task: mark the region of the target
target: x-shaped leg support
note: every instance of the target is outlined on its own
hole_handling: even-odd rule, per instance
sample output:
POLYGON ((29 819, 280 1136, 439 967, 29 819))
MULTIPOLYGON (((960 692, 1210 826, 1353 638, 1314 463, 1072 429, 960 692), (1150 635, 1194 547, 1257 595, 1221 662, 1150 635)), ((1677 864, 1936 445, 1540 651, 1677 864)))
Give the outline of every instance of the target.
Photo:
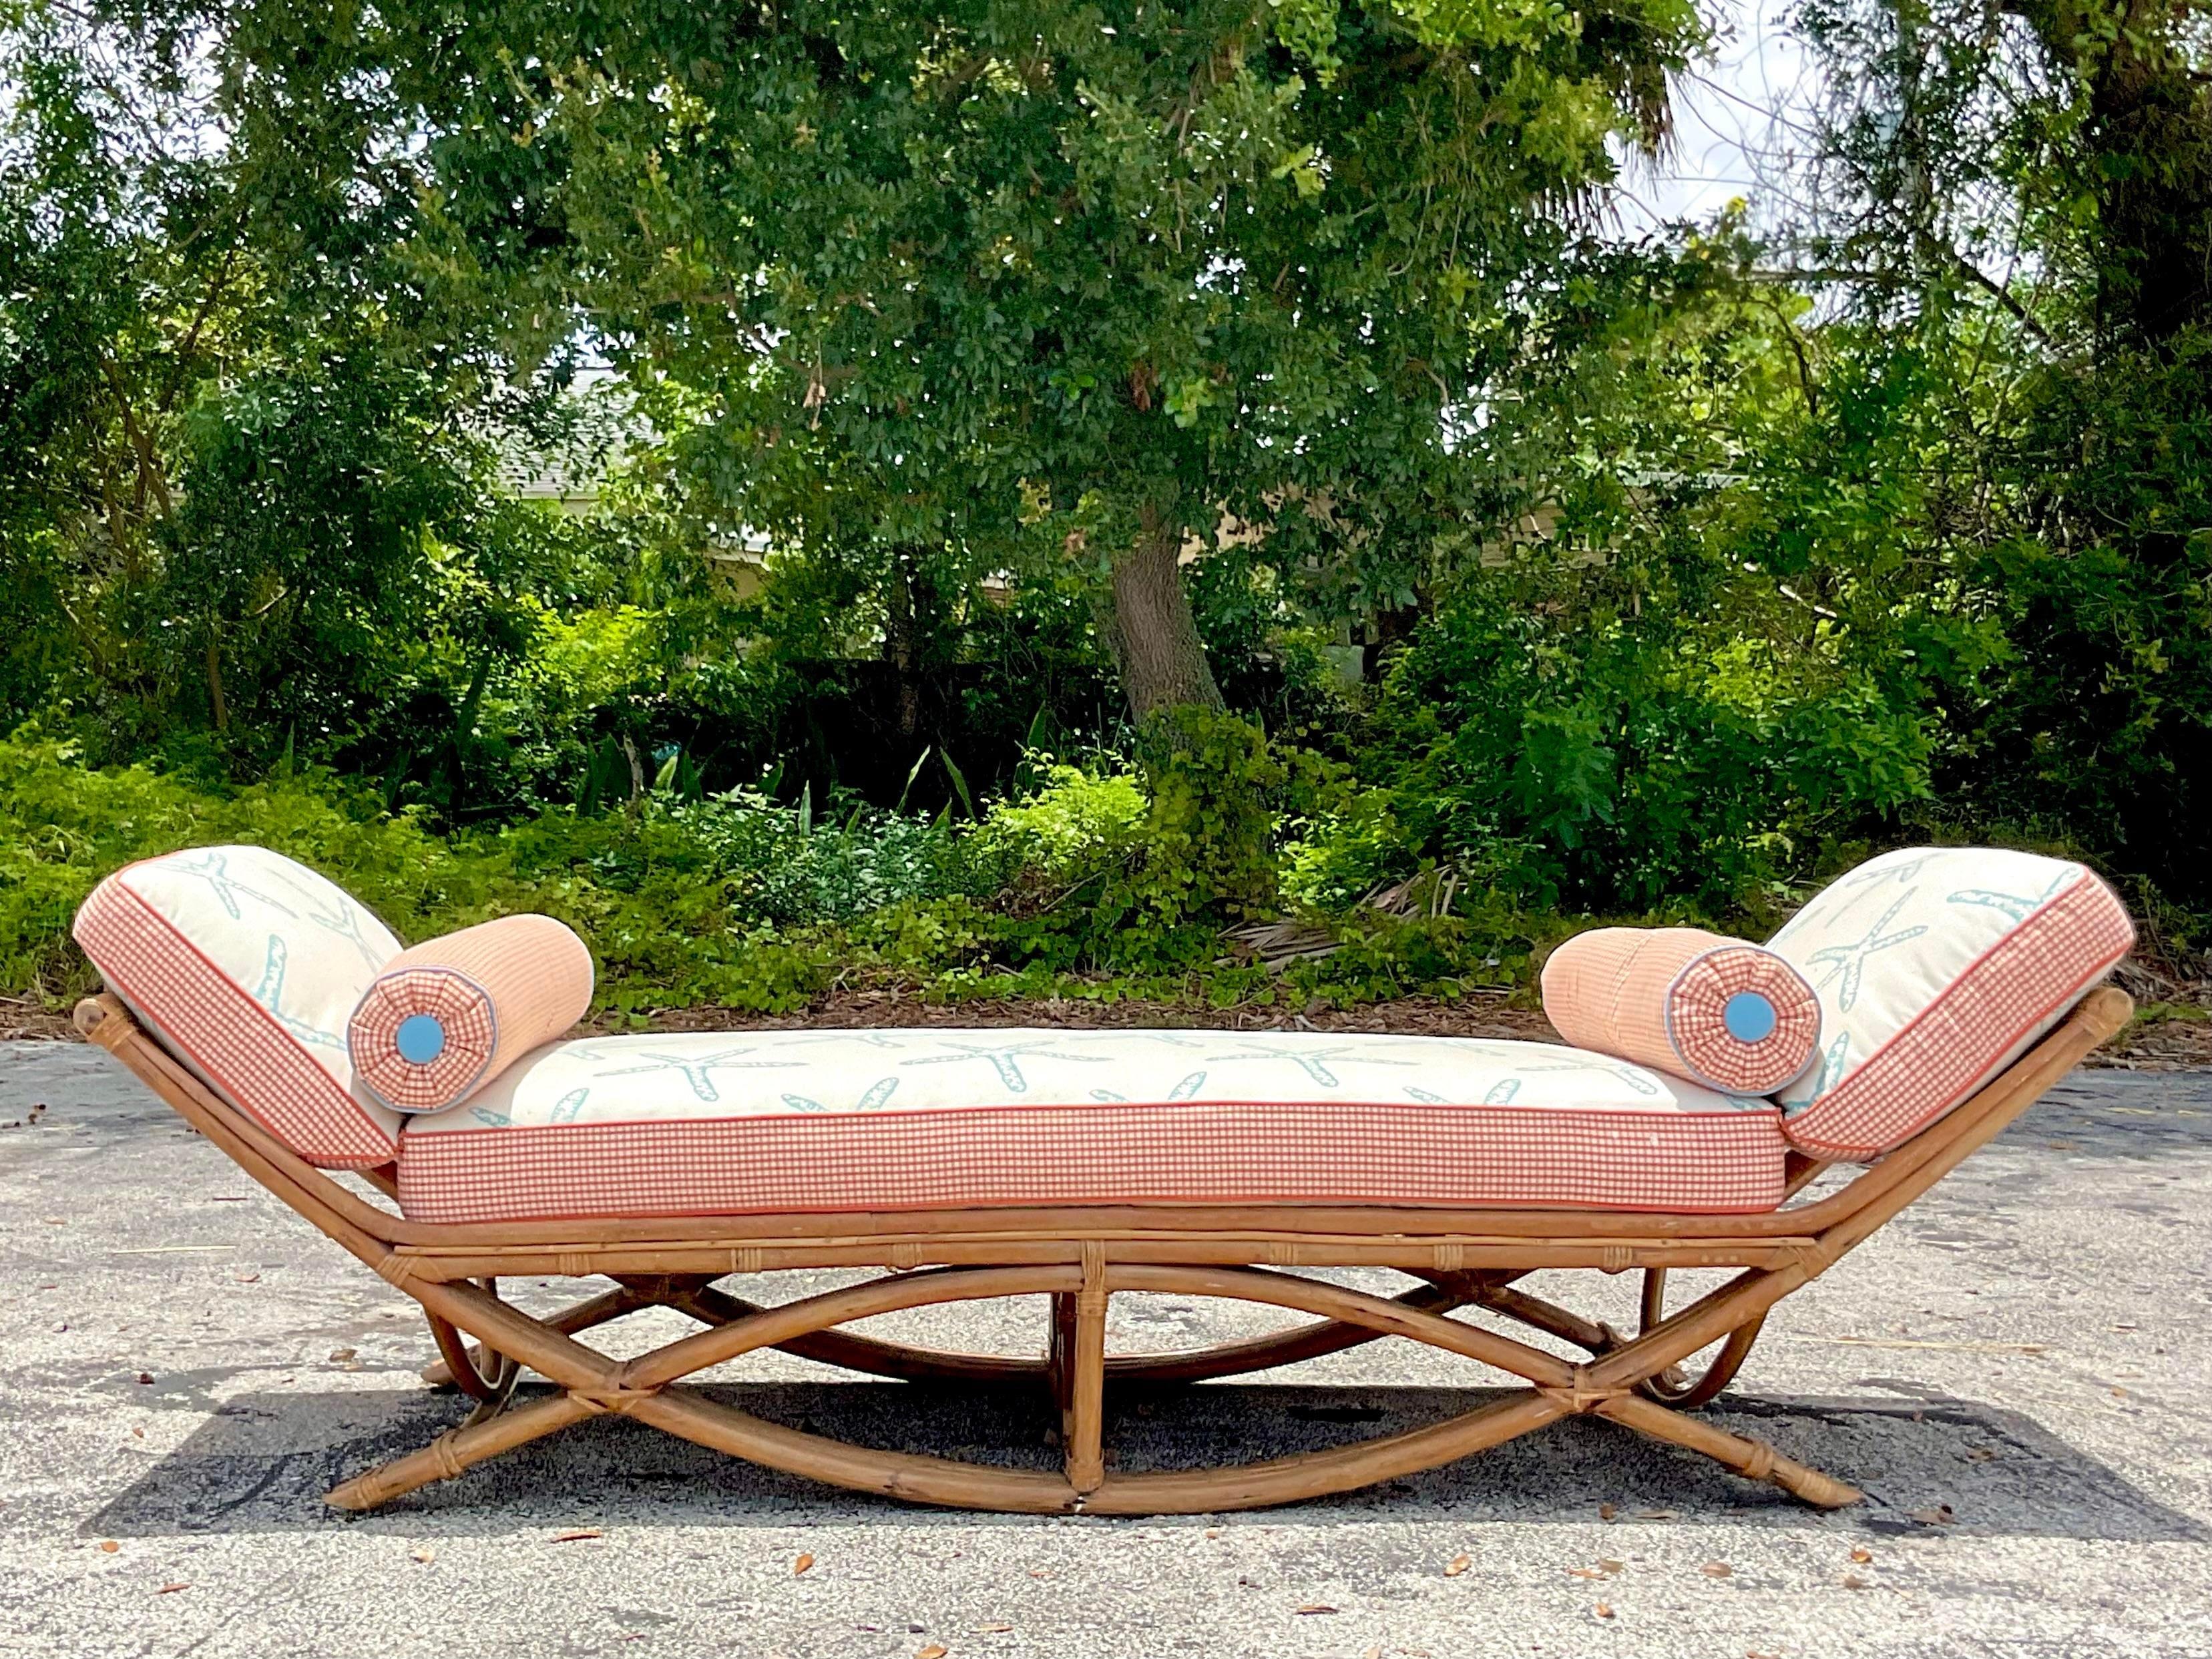
MULTIPOLYGON (((1162 1513, 1252 1507, 1319 1496, 1438 1466, 1573 1414, 1599 1414, 1650 1437, 1700 1452, 1747 1478, 1770 1481, 1817 1506, 1850 1504, 1858 1492, 1766 1446, 1688 1416, 1638 1391, 1699 1349, 1751 1326, 1805 1277, 1795 1268, 1753 1269, 1630 1340, 1507 1286, 1513 1275, 1462 1276, 1393 1300, 1265 1269, 1110 1264, 1095 1245, 1076 1264, 941 1269, 888 1277, 772 1308, 756 1308, 694 1277, 632 1281, 546 1321, 532 1318, 472 1283, 406 1284, 430 1313, 547 1376, 561 1392, 472 1420, 422 1449, 337 1486, 329 1502, 364 1510, 591 1417, 612 1413, 750 1461, 842 1486, 931 1504, 1032 1512, 1162 1513), (1297 1456, 1206 1470, 1108 1474, 1102 1450, 1105 1303, 1117 1291, 1237 1298, 1306 1312, 1323 1322, 1286 1340, 1317 1352, 1378 1335, 1403 1335, 1522 1377, 1530 1385, 1440 1425, 1297 1456), (1037 1293, 1054 1298, 1055 1333, 1047 1361, 996 1360, 1006 1376, 1044 1375, 1062 1405, 1066 1472, 1012 1470, 860 1448, 769 1423, 700 1395, 682 1379, 764 1347, 779 1347, 842 1364, 839 1354, 896 1375, 973 1374, 974 1358, 896 1348, 832 1328, 876 1314, 969 1299, 1037 1293), (709 1327, 624 1363, 576 1342, 573 1334, 652 1304, 681 1308, 709 1327), (1477 1302, 1591 1348, 1594 1358, 1580 1364, 1437 1310, 1477 1302)), ((1252 1357, 1287 1339, 1231 1346, 1252 1357)))

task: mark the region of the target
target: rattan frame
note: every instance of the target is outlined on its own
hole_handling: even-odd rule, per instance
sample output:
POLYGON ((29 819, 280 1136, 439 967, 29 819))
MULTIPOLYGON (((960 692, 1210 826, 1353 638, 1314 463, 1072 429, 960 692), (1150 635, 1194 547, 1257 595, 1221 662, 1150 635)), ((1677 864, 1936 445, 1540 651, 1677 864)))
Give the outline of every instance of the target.
MULTIPOLYGON (((1968 1101, 1831 1194, 1757 1216, 1298 1206, 1095 1206, 936 1213, 757 1215, 592 1222, 429 1224, 406 1221, 302 1161, 174 1059, 110 995, 86 1000, 75 1021, 264 1187, 424 1309, 443 1359, 425 1377, 459 1387, 480 1402, 465 1424, 328 1493, 337 1507, 366 1510, 583 1419, 611 1412, 760 1464, 847 1487, 927 1504, 1018 1512, 1189 1513, 1267 1506, 1341 1492, 1445 1464, 1571 1415, 1599 1415, 1827 1508, 1862 1496, 1846 1483, 1686 1413, 1728 1386, 1773 1306, 1834 1264, 1994 1136, 2131 1017, 2130 999, 2106 987, 1968 1101), (1295 1456, 1194 1471, 1124 1472, 1108 1468, 1101 1440, 1108 1382, 1182 1382, 1248 1373, 1387 1336, 1405 1336, 1516 1376, 1527 1385, 1443 1424, 1295 1456), (766 1422, 683 1385, 697 1370, 770 1346, 878 1376, 1034 1382, 1049 1389, 1062 1411, 1065 1471, 1011 1469, 864 1448, 766 1422), (1108 1356, 1106 1303, 1118 1291, 1231 1297, 1313 1315, 1315 1322, 1279 1334, 1178 1355, 1108 1356), (1030 1293, 1053 1298, 1045 1356, 1033 1360, 905 1348, 836 1329, 854 1319, 925 1305, 1030 1293), (1644 1273, 1642 1328, 1631 1337, 1515 1287, 1528 1273, 1552 1267, 1644 1273), (715 1280, 772 1268, 884 1267, 884 1277, 772 1308, 718 1290, 715 1280), (578 1334, 652 1305, 679 1309, 705 1328, 635 1358, 617 1361, 576 1340, 578 1334), (609 1277, 615 1287, 542 1320, 498 1297, 500 1275, 609 1277), (1336 1267, 1395 1267, 1426 1283, 1395 1299, 1372 1296, 1285 1270, 1336 1267), (1666 1273, 1675 1267, 1736 1267, 1729 1281, 1670 1315, 1664 1311, 1666 1273), (1448 1315, 1479 1308, 1583 1349, 1583 1363, 1448 1315), (555 1386, 517 1403, 514 1378, 525 1366, 555 1386), (1680 1367, 1717 1342, 1721 1352, 1698 1376, 1680 1367)), ((1789 1190, 1796 1195, 1826 1165, 1792 1154, 1789 1190)), ((390 1169, 367 1177, 389 1196, 390 1169)))

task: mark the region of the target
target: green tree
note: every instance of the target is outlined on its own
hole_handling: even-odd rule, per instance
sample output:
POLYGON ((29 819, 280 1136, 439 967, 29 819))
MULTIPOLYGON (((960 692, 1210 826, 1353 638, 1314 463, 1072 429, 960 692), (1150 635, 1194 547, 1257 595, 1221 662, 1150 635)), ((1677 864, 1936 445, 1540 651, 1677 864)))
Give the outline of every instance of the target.
MULTIPOLYGON (((1133 713, 1220 702, 1178 565, 1186 544, 1236 522, 1267 525, 1280 562, 1383 569, 1422 545, 1450 498, 1449 434, 1480 398, 1485 319, 1557 241, 1547 213, 1610 175, 1609 141, 1653 126, 1696 27, 1685 0, 1638 0, 1593 13, 1518 0, 1274 0, 749 5, 516 3, 483 9, 395 5, 344 16, 301 90, 298 46, 282 8, 221 13, 241 104, 292 112, 327 93, 338 59, 359 59, 348 96, 408 144, 380 147, 379 198, 419 204, 397 245, 434 300, 507 317, 520 357, 582 327, 623 367, 648 411, 682 412, 685 470, 726 516, 804 547, 874 546, 886 578, 917 565, 1090 571, 1133 713)), ((272 112, 239 122, 272 179, 294 152, 272 112)))

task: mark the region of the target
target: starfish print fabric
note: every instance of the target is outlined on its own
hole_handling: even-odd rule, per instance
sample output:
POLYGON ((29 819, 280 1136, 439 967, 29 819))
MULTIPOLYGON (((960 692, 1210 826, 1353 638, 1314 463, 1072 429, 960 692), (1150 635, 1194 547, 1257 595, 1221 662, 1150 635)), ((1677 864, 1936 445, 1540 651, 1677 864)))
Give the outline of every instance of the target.
POLYGON ((919 1029, 587 1037, 535 1050, 453 1111, 411 1118, 402 1137, 398 1196, 410 1218, 443 1221, 1112 1203, 1278 1202, 1565 1206, 1725 1212, 1767 1209, 1780 1200, 1785 1143, 1771 1100, 1717 1091, 1610 1056, 1528 1042, 1297 1032, 919 1029))
POLYGON ((1778 1093, 1790 1139, 1802 1150, 1823 1158, 1868 1160, 1899 1145, 1958 1105, 2056 1024, 2132 948, 2135 931, 2118 896, 2082 865, 2030 854, 1989 848, 1905 848, 1872 859, 1826 886, 1767 943, 1802 973, 1820 1001, 1822 1049, 1817 1063, 1778 1093))
POLYGON ((331 1168, 371 1168, 391 1162, 398 1148, 399 1117, 358 1089, 345 1036, 349 1016, 381 968, 401 951, 400 943, 374 915, 320 874, 283 855, 252 846, 219 846, 185 850, 131 866, 105 879, 78 911, 74 934, 111 989, 180 1060, 310 1163, 331 1168))

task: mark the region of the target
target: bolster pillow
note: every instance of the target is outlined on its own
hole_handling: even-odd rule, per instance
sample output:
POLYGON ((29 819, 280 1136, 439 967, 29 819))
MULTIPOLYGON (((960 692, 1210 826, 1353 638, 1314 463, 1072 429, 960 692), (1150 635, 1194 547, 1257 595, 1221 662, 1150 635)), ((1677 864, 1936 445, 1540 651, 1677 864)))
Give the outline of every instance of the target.
POLYGON ((1568 1043, 1659 1069, 1728 1094, 1768 1095, 1781 1090, 1808 1069, 1818 1048, 1821 1021, 1818 997, 1800 973, 1780 956, 1759 945, 1696 929, 1611 927, 1579 933, 1553 951, 1540 974, 1546 1015, 1568 1043))
POLYGON ((475 926, 426 942, 394 956, 365 991, 349 1020, 347 1036, 356 1083, 380 1103, 403 1113, 433 1112, 458 1104, 526 1053, 564 1034, 588 1010, 594 985, 589 950, 569 927, 547 916, 522 914, 475 926))

